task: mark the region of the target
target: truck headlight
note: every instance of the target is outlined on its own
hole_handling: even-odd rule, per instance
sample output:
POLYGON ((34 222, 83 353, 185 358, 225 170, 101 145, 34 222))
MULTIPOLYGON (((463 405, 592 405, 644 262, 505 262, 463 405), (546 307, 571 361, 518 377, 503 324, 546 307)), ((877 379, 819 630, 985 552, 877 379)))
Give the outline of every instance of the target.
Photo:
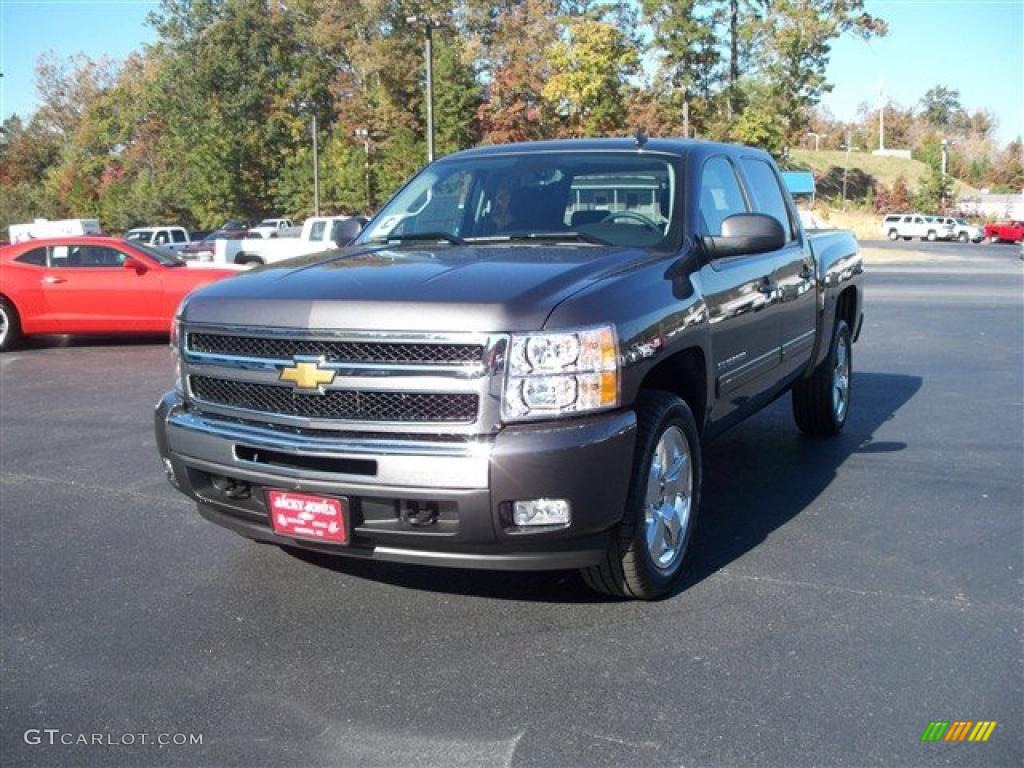
POLYGON ((185 390, 184 385, 182 359, 182 351, 181 347, 183 343, 181 324, 181 317, 186 306, 187 298, 181 302, 176 310, 172 320, 170 335, 170 347, 174 362, 175 390, 178 394, 183 396, 185 390))
POLYGON ((574 331, 547 332, 512 336, 510 341, 506 379, 502 404, 502 414, 505 421, 534 420, 616 407, 619 403, 619 356, 614 326, 607 325, 574 331))

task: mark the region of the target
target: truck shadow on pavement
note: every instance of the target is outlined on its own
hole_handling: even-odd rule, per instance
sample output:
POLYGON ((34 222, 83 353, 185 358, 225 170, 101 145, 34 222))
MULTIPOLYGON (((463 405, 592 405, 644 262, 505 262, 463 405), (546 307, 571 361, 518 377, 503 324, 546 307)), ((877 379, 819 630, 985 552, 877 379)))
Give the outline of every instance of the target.
MULTIPOLYGON (((876 442, 873 434, 918 392, 923 380, 916 376, 868 372, 854 374, 852 408, 845 430, 837 439, 813 439, 803 436, 793 423, 789 394, 712 443, 704 451, 705 473, 700 527, 697 532, 687 574, 673 596, 704 580, 759 545, 774 531, 796 517, 828 489, 842 464, 853 454, 903 451, 907 444, 899 441, 876 442)), ((516 601, 558 603, 598 603, 615 601, 589 591, 576 572, 528 572, 518 573, 447 569, 333 558, 302 550, 289 550, 290 554, 306 562, 352 576, 404 588, 516 601)))

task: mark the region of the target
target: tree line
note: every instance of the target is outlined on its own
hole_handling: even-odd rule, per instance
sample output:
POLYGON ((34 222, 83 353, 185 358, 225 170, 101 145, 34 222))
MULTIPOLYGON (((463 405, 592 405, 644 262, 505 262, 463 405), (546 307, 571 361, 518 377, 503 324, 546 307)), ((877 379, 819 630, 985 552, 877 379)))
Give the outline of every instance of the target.
POLYGON ((434 0, 164 0, 149 19, 156 40, 122 62, 47 55, 37 65, 38 110, 31 116, 6 119, 0 139, 0 226, 37 217, 96 216, 109 231, 165 220, 209 229, 229 217, 256 217, 272 212, 300 217, 312 213, 312 118, 317 117, 322 209, 340 212, 371 212, 426 161, 424 29, 429 23, 434 44, 435 135, 438 156, 478 144, 561 137, 629 135, 641 127, 651 135, 687 135, 755 144, 780 156, 801 142, 829 85, 825 76, 831 43, 846 33, 866 38, 887 33, 884 21, 865 12, 862 0, 642 0, 638 3, 583 0, 465 0, 455 5, 434 0))

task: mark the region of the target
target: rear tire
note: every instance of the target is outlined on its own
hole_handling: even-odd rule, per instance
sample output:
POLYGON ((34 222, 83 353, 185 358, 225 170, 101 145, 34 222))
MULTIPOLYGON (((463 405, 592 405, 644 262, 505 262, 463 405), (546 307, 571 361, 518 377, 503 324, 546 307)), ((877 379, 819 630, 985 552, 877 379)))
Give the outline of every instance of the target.
POLYGON ((899 232, 895 229, 891 229, 888 233, 888 237, 890 241, 895 241, 899 239, 899 232))
POLYGON ((0 298, 0 352, 6 352, 16 349, 21 343, 23 337, 20 324, 20 320, 17 311, 11 302, 4 298, 0 298))
POLYGON ((638 425, 632 478, 622 521, 611 533, 604 563, 581 570, 583 581, 595 591, 612 596, 652 600, 667 595, 682 579, 699 513, 702 477, 701 446, 695 420, 686 402, 668 392, 649 390, 641 393, 636 406, 638 425))
POLYGON ((966 232, 961 232, 958 238, 960 242, 965 244, 968 243, 970 238, 966 232))
POLYGON ((253 265, 257 266, 262 265, 265 263, 262 258, 256 255, 241 253, 235 257, 235 263, 241 265, 253 265))
POLYGON ((999 243, 1000 239, 997 235, 994 234, 989 236, 989 242, 993 244, 999 243))
POLYGON ((935 231, 928 231, 925 239, 930 242, 933 242, 937 240, 937 235, 935 231))
POLYGON ((808 435, 825 437, 838 435, 845 425, 849 412, 852 389, 852 340, 850 328, 843 319, 837 317, 829 354, 809 378, 798 380, 792 391, 793 412, 796 423, 800 430, 808 435))

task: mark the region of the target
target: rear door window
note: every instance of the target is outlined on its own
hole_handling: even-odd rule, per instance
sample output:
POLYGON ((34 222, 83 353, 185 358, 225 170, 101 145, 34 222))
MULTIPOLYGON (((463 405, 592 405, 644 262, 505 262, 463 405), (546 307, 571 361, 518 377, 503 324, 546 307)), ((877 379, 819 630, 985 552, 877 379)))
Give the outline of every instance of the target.
POLYGON ((771 166, 761 159, 745 157, 740 162, 748 182, 748 189, 756 212, 772 216, 779 222, 786 234, 787 241, 793 241, 795 234, 788 208, 784 199, 781 185, 771 166))
POLYGON ((326 227, 326 221, 317 221, 312 224, 310 232, 310 241, 322 241, 326 227))

